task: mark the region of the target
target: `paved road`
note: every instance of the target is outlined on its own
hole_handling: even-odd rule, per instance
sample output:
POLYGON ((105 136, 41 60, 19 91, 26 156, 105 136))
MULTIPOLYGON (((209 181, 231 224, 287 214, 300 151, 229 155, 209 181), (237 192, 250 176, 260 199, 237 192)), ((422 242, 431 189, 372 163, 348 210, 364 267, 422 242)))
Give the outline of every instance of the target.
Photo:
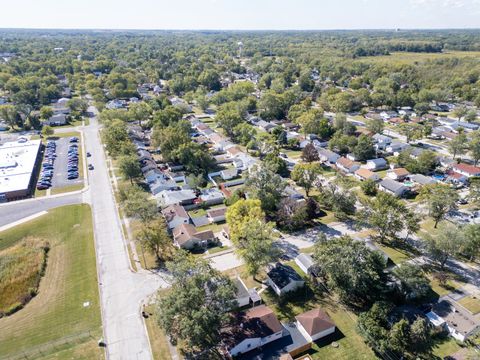
POLYGON ((74 194, 57 196, 45 198, 41 198, 29 199, 10 203, 0 204, 0 226, 6 225, 42 211, 47 211, 54 208, 67 205, 78 204, 84 202, 83 194, 79 192, 74 194))
MULTIPOLYGON (((93 210, 97 255, 97 263, 105 341, 107 345, 107 358, 112 359, 152 359, 150 346, 140 312, 141 301, 156 291, 160 287, 168 285, 160 276, 145 272, 133 273, 130 269, 130 263, 125 243, 121 229, 121 224, 116 207, 106 165, 106 161, 98 131, 99 127, 96 118, 90 118, 90 125, 84 128, 86 150, 92 153, 90 160, 96 169, 90 172, 90 200, 93 210)), ((96 112, 93 107, 88 110, 96 112)))

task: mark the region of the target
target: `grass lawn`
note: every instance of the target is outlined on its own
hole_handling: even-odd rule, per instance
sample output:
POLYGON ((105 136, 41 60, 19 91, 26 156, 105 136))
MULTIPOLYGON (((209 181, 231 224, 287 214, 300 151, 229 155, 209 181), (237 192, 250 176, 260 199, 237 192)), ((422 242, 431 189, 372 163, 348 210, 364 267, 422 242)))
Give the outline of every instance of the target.
POLYGON ((82 184, 72 184, 74 185, 70 185, 58 188, 52 188, 51 190, 51 195, 64 193, 71 192, 83 189, 84 185, 82 184))
POLYGON ((393 262, 397 265, 398 265, 413 258, 411 254, 406 251, 402 249, 393 248, 386 245, 381 244, 377 244, 378 247, 386 253, 393 262))
POLYGON ((215 233, 221 231, 225 225, 225 223, 219 223, 221 224, 214 223, 203 226, 197 227, 197 231, 202 231, 211 230, 215 233))
MULTIPOLYGON (((156 360, 163 360, 170 359, 170 353, 167 341, 168 341, 162 329, 157 324, 156 316, 151 316, 147 319, 145 319, 147 329, 153 354, 153 358, 156 360)), ((149 306, 144 309, 149 313, 154 314, 155 310, 154 304, 149 306)))
POLYGON ((55 132, 54 135, 48 137, 47 139, 53 138, 52 139, 58 138, 71 137, 79 137, 80 139, 80 132, 76 131, 72 131, 68 132, 55 132))
POLYGON ((41 197, 46 196, 47 192, 47 190, 40 190, 36 189, 36 186, 35 188, 34 197, 41 197))
POLYGON ((40 283, 38 295, 29 302, 25 308, 10 316, 0 319, 0 358, 22 356, 27 353, 29 358, 40 358, 59 359, 74 358, 103 359, 103 353, 96 344, 102 335, 93 233, 91 210, 88 205, 73 205, 58 208, 41 217, 0 233, 0 249, 10 247, 24 238, 30 236, 45 238, 49 240, 51 248, 48 257, 46 272, 40 283), (88 307, 83 306, 84 302, 90 302, 88 307))
POLYGON ((332 211, 322 210, 327 214, 323 216, 322 216, 315 220, 321 224, 328 224, 333 222, 337 222, 338 220, 335 216, 335 215, 332 211))
POLYGON ((447 337, 443 339, 441 340, 443 341, 436 342, 433 346, 433 355, 437 356, 438 358, 443 359, 448 356, 453 354, 461 349, 461 348, 455 340, 455 339, 451 337, 447 337))
POLYGON ((445 284, 441 284, 439 280, 437 279, 431 273, 426 275, 430 282, 431 289, 441 297, 446 295, 460 288, 466 284, 456 277, 455 274, 446 273, 447 279, 445 284))
POLYGON ((278 297, 271 291, 267 290, 261 294, 265 303, 273 309, 280 321, 287 321, 293 319, 297 315, 314 308, 319 307, 326 311, 336 325, 337 329, 336 333, 326 338, 325 340, 314 343, 308 354, 314 359, 376 359, 376 357, 371 349, 365 343, 362 338, 356 331, 356 316, 352 313, 346 310, 334 299, 328 296, 314 294, 311 290, 301 291, 293 298, 283 303, 280 302, 278 297), (330 346, 333 341, 337 343, 338 347, 330 346))
POLYGON ((468 310, 473 314, 476 314, 480 312, 480 299, 476 296, 474 296, 470 295, 463 298, 457 302, 468 310))
POLYGON ((199 208, 197 209, 196 209, 188 211, 189 216, 192 217, 196 217, 205 216, 207 213, 205 209, 199 208))
POLYGON ((226 246, 214 246, 216 247, 209 248, 208 251, 209 254, 214 254, 220 252, 225 251, 230 249, 230 247, 226 246))

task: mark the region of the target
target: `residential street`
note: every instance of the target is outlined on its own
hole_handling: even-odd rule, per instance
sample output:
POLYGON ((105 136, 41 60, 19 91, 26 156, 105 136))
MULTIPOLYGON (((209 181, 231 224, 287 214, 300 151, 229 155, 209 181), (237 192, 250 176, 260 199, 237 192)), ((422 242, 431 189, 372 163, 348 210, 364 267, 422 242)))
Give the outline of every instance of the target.
MULTIPOLYGON (((85 128, 84 137, 86 145, 86 150, 92 153, 92 157, 87 160, 94 165, 96 170, 90 171, 90 189, 89 194, 93 212, 97 254, 97 265, 105 340, 108 359, 151 359, 152 355, 148 338, 141 316, 141 302, 156 291, 160 287, 168 285, 160 276, 147 272, 135 273, 131 271, 129 258, 108 174, 106 161, 98 131, 99 127, 96 118, 90 118, 91 125, 85 128)), ((96 111, 92 107, 88 111, 96 111)))

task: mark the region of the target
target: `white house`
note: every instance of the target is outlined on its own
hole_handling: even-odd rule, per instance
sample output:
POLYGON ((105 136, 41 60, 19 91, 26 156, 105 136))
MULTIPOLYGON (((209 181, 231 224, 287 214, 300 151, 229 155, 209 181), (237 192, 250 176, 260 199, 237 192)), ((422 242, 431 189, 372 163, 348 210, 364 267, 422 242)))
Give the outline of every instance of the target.
POLYGON ((356 170, 354 174, 355 177, 361 181, 369 180, 378 181, 379 179, 379 175, 373 172, 368 169, 364 168, 359 168, 361 169, 356 170))
POLYGON ((458 163, 460 164, 453 164, 452 169, 456 172, 469 178, 472 177, 476 177, 480 176, 480 167, 475 166, 463 163, 458 163))
POLYGON ((401 183, 391 179, 386 178, 382 180, 379 184, 380 190, 389 193, 398 197, 399 197, 403 196, 408 189, 401 183))
POLYGON ((55 126, 59 126, 67 124, 67 119, 65 114, 54 114, 54 115, 49 118, 49 119, 44 121, 43 123, 46 125, 55 126))
POLYGON ((170 205, 176 204, 183 205, 187 205, 192 204, 197 197, 193 190, 185 189, 187 190, 165 190, 160 192, 156 195, 157 203, 159 207, 164 208, 170 205))
POLYGON ((301 333, 309 342, 313 342, 320 339, 325 337, 334 333, 336 328, 335 324, 325 312, 319 308, 317 308, 296 316, 296 320, 297 326, 301 333))
POLYGON ((314 263, 313 259, 311 255, 302 253, 303 254, 299 254, 295 259, 295 262, 303 272, 307 275, 313 274, 314 263))
POLYGON ((199 197, 204 204, 211 206, 211 205, 215 205, 222 204, 225 198, 223 192, 215 188, 211 188, 206 190, 203 190, 199 197))
POLYGON ((407 178, 408 175, 410 175, 409 171, 404 168, 396 168, 389 170, 387 173, 387 177, 389 177, 391 179, 399 181, 402 181, 407 178))
POLYGON ((353 173, 360 168, 360 163, 350 160, 345 157, 342 157, 337 160, 335 164, 336 164, 337 168, 346 173, 353 173))
POLYGON ((362 167, 372 171, 376 171, 386 169, 388 166, 387 161, 383 158, 378 158, 374 159, 370 159, 366 161, 366 165, 362 166, 362 167))
POLYGON ((167 222, 169 229, 173 229, 182 224, 189 224, 190 220, 189 216, 184 207, 180 205, 175 204, 169 206, 162 210, 162 214, 167 222))
POLYGON ((389 153, 397 154, 409 147, 411 145, 407 145, 409 144, 396 140, 398 141, 392 141, 392 143, 391 144, 387 146, 385 150, 389 153))
POLYGON ((238 304, 238 307, 241 308, 246 306, 250 304, 250 296, 249 291, 245 284, 240 277, 235 277, 237 278, 232 279, 233 282, 236 287, 236 300, 238 304))
POLYGON ((431 312, 427 314, 427 317, 434 326, 443 328, 448 331, 451 336, 459 341, 463 342, 480 331, 480 321, 468 311, 461 307, 457 306, 452 302, 448 300, 443 300, 433 305, 431 312))
POLYGON ((320 161, 326 163, 331 164, 335 164, 337 160, 341 157, 340 155, 334 152, 327 149, 320 148, 319 150, 318 148, 319 157, 320 161))
POLYGON ((267 281, 269 285, 278 296, 281 296, 289 292, 295 291, 300 288, 304 286, 305 282, 301 276, 290 266, 277 263, 267 274, 267 281))
POLYGON ((243 354, 282 338, 284 335, 284 328, 272 310, 264 305, 260 305, 246 311, 237 315, 237 319, 236 323, 229 327, 222 330, 222 342, 223 346, 229 354, 233 357, 243 354))
POLYGON ((232 168, 231 168, 220 171, 220 176, 224 181, 229 180, 237 176, 238 174, 238 169, 234 167, 232 168))
POLYGON ((385 150, 386 147, 391 144, 392 140, 393 139, 389 137, 381 134, 376 134, 372 136, 372 138, 375 144, 374 146, 376 149, 377 150, 385 150))
POLYGON ((157 195, 161 192, 166 191, 177 189, 177 185, 175 181, 168 177, 163 175, 164 176, 157 177, 154 182, 149 184, 150 190, 153 195, 157 195))
POLYGON ((207 211, 207 217, 210 223, 218 223, 226 220, 226 214, 227 208, 225 207, 220 207, 222 208, 217 208, 211 209, 207 211))

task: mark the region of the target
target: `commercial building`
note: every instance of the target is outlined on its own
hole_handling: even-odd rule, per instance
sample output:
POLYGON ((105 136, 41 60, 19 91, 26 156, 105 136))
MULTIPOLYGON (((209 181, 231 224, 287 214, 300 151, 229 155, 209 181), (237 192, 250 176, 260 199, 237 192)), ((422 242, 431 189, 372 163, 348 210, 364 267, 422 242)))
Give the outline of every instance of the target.
POLYGON ((0 145, 0 202, 11 201, 27 197, 31 194, 35 184, 35 169, 40 157, 41 140, 27 140, 26 138, 20 137, 17 141, 9 142, 0 145))

